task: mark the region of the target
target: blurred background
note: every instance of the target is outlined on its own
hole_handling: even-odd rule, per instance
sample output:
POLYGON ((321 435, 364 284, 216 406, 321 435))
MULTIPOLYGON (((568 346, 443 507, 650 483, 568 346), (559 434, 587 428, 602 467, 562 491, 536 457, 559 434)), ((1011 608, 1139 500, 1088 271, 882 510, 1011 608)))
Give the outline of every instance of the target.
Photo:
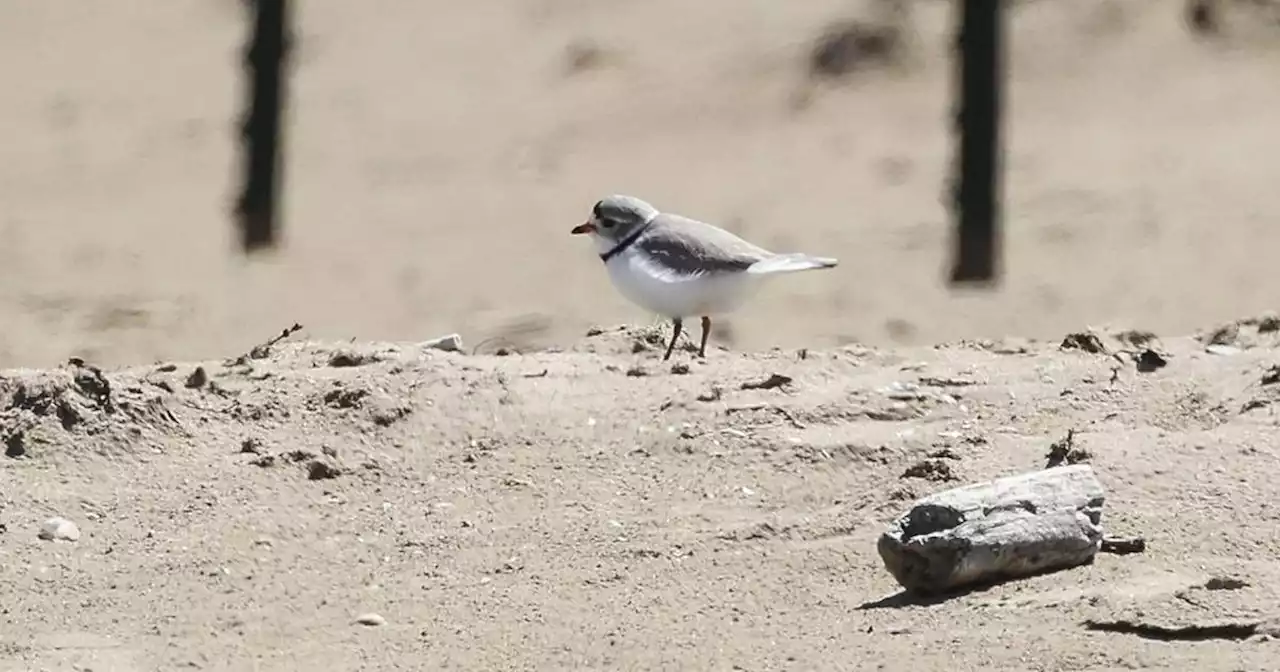
POLYGON ((614 292, 588 242, 568 234, 604 193, 629 192, 668 210, 720 224, 770 248, 839 257, 835 271, 787 276, 771 284, 717 335, 736 348, 819 347, 851 342, 912 343, 1010 335, 1050 338, 1085 325, 1112 324, 1179 333, 1275 307, 1280 280, 1271 264, 1280 245, 1280 17, 1267 2, 1223 2, 1216 34, 1189 30, 1185 2, 1140 0, 1023 0, 1010 7, 1004 191, 1005 275, 997 290, 954 292, 945 285, 951 221, 946 202, 952 152, 952 2, 685 0, 379 0, 375 3, 298 2, 293 11, 296 38, 283 139, 283 245, 271 255, 241 256, 231 213, 240 186, 239 127, 247 87, 242 61, 250 14, 237 0, 167 0, 161 3, 43 1, 0 7, 0 71, 6 90, 0 120, 0 366, 48 366, 75 354, 107 365, 234 355, 297 321, 315 338, 421 340, 456 330, 467 342, 521 349, 569 343, 592 325, 653 320, 614 292))

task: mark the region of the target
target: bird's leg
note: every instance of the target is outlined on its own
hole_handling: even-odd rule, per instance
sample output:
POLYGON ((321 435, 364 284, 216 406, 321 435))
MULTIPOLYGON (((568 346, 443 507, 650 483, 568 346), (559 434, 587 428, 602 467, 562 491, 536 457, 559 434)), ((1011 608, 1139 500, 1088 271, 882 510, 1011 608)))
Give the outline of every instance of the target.
POLYGON ((682 318, 673 318, 673 324, 674 326, 672 338, 664 356, 662 361, 667 361, 671 355, 674 347, 682 331, 682 318))
POLYGON ((705 350, 711 327, 711 319, 707 316, 701 316, 701 323, 702 331, 700 348, 698 354, 700 358, 705 358, 705 350))

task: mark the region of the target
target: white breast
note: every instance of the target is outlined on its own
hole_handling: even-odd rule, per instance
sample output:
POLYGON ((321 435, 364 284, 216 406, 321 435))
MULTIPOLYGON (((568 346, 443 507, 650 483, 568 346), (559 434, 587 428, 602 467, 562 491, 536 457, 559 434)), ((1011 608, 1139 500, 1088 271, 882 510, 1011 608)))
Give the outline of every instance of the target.
POLYGON ((613 257, 605 265, 612 282, 619 292, 634 303, 650 311, 669 318, 722 315, 737 309, 755 286, 756 278, 744 273, 722 273, 713 275, 679 276, 668 271, 651 260, 636 246, 631 246, 613 257))

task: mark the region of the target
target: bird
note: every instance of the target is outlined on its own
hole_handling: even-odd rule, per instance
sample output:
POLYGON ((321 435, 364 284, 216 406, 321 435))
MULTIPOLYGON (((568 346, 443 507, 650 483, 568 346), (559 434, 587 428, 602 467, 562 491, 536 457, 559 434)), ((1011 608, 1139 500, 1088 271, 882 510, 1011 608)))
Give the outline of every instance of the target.
POLYGON ((763 278, 777 274, 837 267, 837 259, 798 253, 774 253, 709 223, 661 211, 643 199, 623 194, 613 194, 596 201, 587 220, 571 229, 572 235, 589 235, 614 287, 632 303, 673 321, 673 334, 662 361, 669 360, 686 318, 700 317, 702 330, 698 358, 704 358, 713 318, 738 310, 763 278))

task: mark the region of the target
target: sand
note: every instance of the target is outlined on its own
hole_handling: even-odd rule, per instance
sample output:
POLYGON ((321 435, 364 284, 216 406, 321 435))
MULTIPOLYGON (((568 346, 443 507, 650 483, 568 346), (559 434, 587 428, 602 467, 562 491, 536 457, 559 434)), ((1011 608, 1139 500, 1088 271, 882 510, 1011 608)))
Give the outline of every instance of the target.
POLYGON ((1177 4, 1137 1, 1021 2, 1012 15, 1005 278, 995 292, 947 288, 948 3, 913 3, 902 52, 832 81, 813 81, 806 64, 813 42, 832 21, 871 14, 858 3, 496 2, 310 3, 298 10, 299 38, 288 125, 283 247, 260 259, 239 257, 228 212, 236 194, 243 14, 235 2, 176 0, 149 8, 30 2, 3 10, 0 63, 7 89, 0 185, 0 428, 10 456, 0 462, 0 670, 585 669, 1274 670, 1268 627, 1214 630, 1193 643, 1087 630, 1088 619, 1144 621, 1148 630, 1276 617, 1274 383, 1268 382, 1278 336, 1256 318, 1214 340, 1214 330, 1277 307, 1268 251, 1276 247, 1277 32, 1269 18, 1237 8, 1216 40, 1189 34, 1177 4), (875 554, 875 539, 915 498, 940 489, 1034 469, 1070 429, 1107 489, 1107 531, 1148 538, 1148 551, 927 604, 881 601, 898 590, 875 554), (568 234, 600 196, 618 190, 726 227, 772 248, 840 258, 837 270, 782 277, 726 323, 707 359, 659 360, 663 326, 616 295, 585 241, 568 234), (1154 332, 1167 366, 1139 372, 1122 329, 1154 332), (1062 350, 1063 337, 1096 325, 1108 351, 1062 350), (44 541, 37 533, 55 515, 78 527, 78 541, 44 541), (257 358, 237 356, 295 322, 304 328, 257 358), (459 332, 465 352, 438 352, 423 341, 459 332), (774 373, 792 380, 773 390, 741 389, 774 373))
POLYGON ((119 369, 99 374, 83 367, 5 372, 0 382, 8 457, 0 474, 6 670, 293 669, 1088 669, 1268 670, 1275 660, 1274 628, 1173 643, 1089 630, 1086 621, 1134 620, 1154 629, 1276 619, 1275 410, 1280 394, 1271 365, 1280 334, 1248 325, 1210 347, 1195 338, 1156 339, 1139 348, 1105 337, 1106 353, 1090 353, 1034 341, 966 342, 932 348, 811 350, 745 354, 716 350, 704 361, 682 352, 665 364, 653 329, 607 329, 562 352, 507 356, 446 353, 413 343, 282 342, 257 358, 119 369), (902 595, 875 551, 876 538, 918 497, 947 487, 1043 468, 1052 445, 1071 432, 1075 459, 1090 462, 1108 493, 1102 522, 1109 535, 1146 538, 1142 555, 1100 555, 1092 565, 923 602, 902 595), (41 540, 38 529, 53 515, 75 522, 82 536, 75 542, 41 540), (1131 360, 1144 347, 1160 352, 1166 366, 1143 372, 1131 360), (776 374, 790 381, 769 389, 751 389, 776 374))

